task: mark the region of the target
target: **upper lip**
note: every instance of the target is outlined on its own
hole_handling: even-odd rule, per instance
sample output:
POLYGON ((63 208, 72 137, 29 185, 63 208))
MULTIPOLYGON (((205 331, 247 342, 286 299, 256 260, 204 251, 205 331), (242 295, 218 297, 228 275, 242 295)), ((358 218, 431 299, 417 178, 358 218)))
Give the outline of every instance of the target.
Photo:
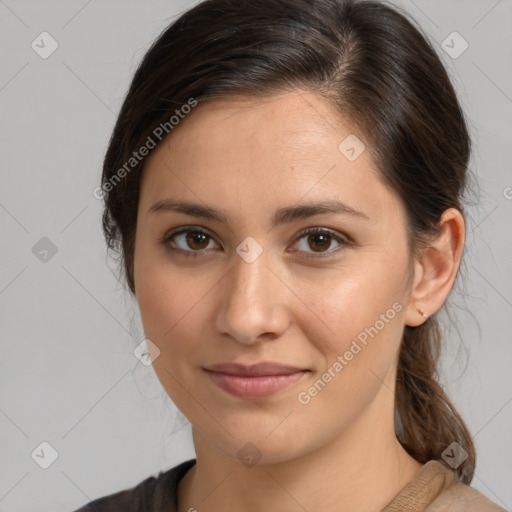
POLYGON ((225 363, 213 365, 204 368, 206 369, 204 370, 238 376, 253 376, 276 375, 286 375, 304 371, 304 369, 272 362, 263 362, 254 364, 246 365, 238 363, 225 363))

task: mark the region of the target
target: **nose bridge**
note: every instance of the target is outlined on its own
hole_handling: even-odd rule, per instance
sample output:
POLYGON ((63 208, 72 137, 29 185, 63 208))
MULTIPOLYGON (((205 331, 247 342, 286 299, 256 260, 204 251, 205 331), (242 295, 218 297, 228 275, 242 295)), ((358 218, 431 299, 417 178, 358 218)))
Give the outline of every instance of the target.
POLYGON ((218 328, 222 331, 226 332, 239 341, 246 343, 254 343, 261 334, 268 333, 278 334, 284 327, 284 310, 280 302, 283 298, 283 293, 278 288, 284 286, 274 274, 276 270, 272 271, 272 259, 270 253, 262 248, 258 249, 253 240, 248 240, 247 244, 241 243, 233 257, 233 263, 226 277, 226 289, 218 319, 218 328))
POLYGON ((268 284, 270 272, 268 267, 271 265, 271 261, 270 253, 268 249, 263 250, 263 248, 259 243, 256 247, 253 240, 249 240, 241 243, 237 249, 237 254, 233 259, 233 287, 235 287, 244 295, 253 295, 253 301, 260 292, 264 292, 264 288, 268 284))

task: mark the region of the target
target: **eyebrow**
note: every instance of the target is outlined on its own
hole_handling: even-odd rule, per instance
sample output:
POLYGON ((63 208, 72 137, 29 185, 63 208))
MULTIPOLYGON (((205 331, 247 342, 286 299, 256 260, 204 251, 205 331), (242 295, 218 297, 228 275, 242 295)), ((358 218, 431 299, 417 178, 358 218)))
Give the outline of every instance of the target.
MULTIPOLYGON (((295 206, 280 208, 274 214, 271 223, 272 227, 282 224, 289 223, 299 219, 309 218, 316 215, 332 213, 349 215, 353 217, 366 220, 370 220, 366 214, 337 201, 324 201, 316 203, 306 203, 295 206)), ((176 201, 171 199, 166 199, 154 203, 149 209, 147 213, 167 212, 172 211, 196 217, 219 222, 228 225, 229 223, 227 218, 223 213, 208 206, 197 203, 180 201, 176 201)))

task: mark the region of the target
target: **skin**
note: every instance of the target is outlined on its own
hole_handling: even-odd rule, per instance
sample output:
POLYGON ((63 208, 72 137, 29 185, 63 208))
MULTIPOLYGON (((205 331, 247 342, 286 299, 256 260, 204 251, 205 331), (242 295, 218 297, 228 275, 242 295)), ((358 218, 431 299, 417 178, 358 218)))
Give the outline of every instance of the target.
POLYGON ((425 321, 418 307, 433 315, 443 304, 456 278, 464 243, 464 219, 456 209, 445 210, 440 222, 440 235, 413 261, 406 239, 406 214, 402 201, 381 179, 368 149, 352 162, 337 147, 354 129, 323 99, 312 92, 296 90, 264 98, 236 97, 200 104, 148 155, 141 184, 134 259, 135 290, 145 333, 160 351, 152 365, 166 392, 191 423, 197 462, 179 483, 178 512, 242 510, 249 512, 275 509, 278 502, 280 511, 379 511, 389 503, 423 466, 407 454, 396 439, 394 427, 394 394, 398 352, 405 324, 413 327, 425 321), (203 367, 224 362, 250 363, 269 360, 310 370, 298 383, 263 400, 246 400, 229 395, 213 383, 203 367), (299 403, 298 394, 308 390, 364 330, 373 325, 397 302, 402 308, 307 404, 299 403), (279 208, 334 199, 364 213, 369 220, 346 214, 326 213, 271 227, 272 213, 279 208), (226 216, 229 224, 172 211, 147 212, 155 202, 169 198, 211 206, 226 216), (247 236, 254 238, 264 251, 249 264, 235 250, 247 236), (171 231, 184 226, 208 232, 206 238, 188 242, 183 234, 164 244, 159 240, 171 231), (311 241, 300 232, 309 227, 325 228, 350 241, 344 246, 331 237, 311 241), (246 466, 236 453, 250 441, 261 456, 256 465, 246 466), (184 254, 170 251, 168 247, 180 248, 184 254), (200 257, 186 256, 195 251, 200 257))

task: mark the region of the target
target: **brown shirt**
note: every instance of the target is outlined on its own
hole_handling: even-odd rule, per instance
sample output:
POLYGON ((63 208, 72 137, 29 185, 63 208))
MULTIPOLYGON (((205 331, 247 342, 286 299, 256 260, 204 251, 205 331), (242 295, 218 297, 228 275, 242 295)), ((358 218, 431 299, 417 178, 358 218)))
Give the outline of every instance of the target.
MULTIPOLYGON (((491 501, 475 489, 456 480, 453 472, 440 462, 432 460, 422 466, 415 476, 381 512, 505 512, 507 511, 491 501)), ((165 472, 160 472, 157 477, 149 477, 133 488, 115 493, 95 500, 74 512, 177 512, 177 490, 179 481, 195 463, 195 459, 191 459, 180 464, 165 472)))

